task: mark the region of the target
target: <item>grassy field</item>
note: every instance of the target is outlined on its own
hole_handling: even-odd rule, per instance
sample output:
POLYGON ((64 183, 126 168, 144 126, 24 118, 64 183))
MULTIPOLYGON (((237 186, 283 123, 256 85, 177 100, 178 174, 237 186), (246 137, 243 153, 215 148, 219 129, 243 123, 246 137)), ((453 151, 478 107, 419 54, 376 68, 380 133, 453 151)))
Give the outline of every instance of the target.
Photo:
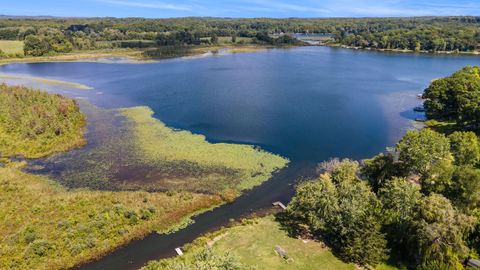
MULTIPOLYGON (((231 254, 242 265, 242 269, 270 269, 289 270, 293 269, 304 270, 328 270, 332 269, 339 270, 356 269, 356 265, 344 263, 334 256, 330 250, 321 243, 314 241, 305 241, 298 239, 289 237, 280 227, 278 223, 274 220, 273 216, 266 217, 252 220, 248 220, 244 225, 238 225, 227 229, 221 230, 208 236, 199 238, 191 245, 185 247, 186 252, 185 256, 168 259, 158 262, 151 262, 144 270, 169 269, 169 266, 176 265, 183 263, 190 266, 195 255, 207 246, 210 245, 216 254, 231 254), (287 252, 288 259, 281 258, 275 251, 275 246, 279 246, 287 252)), ((377 267, 376 270, 392 270, 398 269, 384 264, 377 267)))
POLYGON ((139 192, 109 192, 82 190, 69 191, 43 177, 23 173, 10 165, 5 168, 0 168, 0 246, 0 269, 65 269, 90 259, 96 258, 133 239, 141 237, 152 231, 165 231, 181 224, 192 214, 220 203, 221 199, 217 196, 186 193, 176 193, 172 194, 139 192))
MULTIPOLYGON (((221 45, 234 44, 232 41, 232 37, 230 36, 227 36, 223 37, 218 37, 218 44, 221 45)), ((255 38, 241 37, 236 37, 236 44, 252 44, 252 42, 254 39, 255 38)))
POLYGON ((18 41, 4 40, 0 40, 0 50, 7 54, 13 54, 24 55, 24 50, 23 52, 24 45, 23 41, 18 41))
POLYGON ((305 243, 301 240, 288 237, 285 232, 280 229, 279 224, 274 221, 272 216, 256 220, 253 224, 235 227, 229 230, 227 235, 216 243, 214 248, 221 252, 231 252, 237 256, 243 265, 253 266, 258 269, 300 269, 304 270, 315 269, 354 269, 353 265, 343 263, 339 260, 326 248, 320 243, 312 241, 305 243), (288 261, 278 256, 274 249, 277 245, 281 247, 286 251, 290 261, 288 261))

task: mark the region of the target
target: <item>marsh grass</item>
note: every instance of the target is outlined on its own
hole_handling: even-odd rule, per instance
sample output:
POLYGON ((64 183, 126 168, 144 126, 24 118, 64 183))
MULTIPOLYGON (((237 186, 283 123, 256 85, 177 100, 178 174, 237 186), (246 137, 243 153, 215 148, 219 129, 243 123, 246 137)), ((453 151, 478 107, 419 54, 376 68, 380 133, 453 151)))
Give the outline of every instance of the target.
POLYGON ((46 92, 21 86, 9 86, 5 84, 0 84, 0 157, 6 157, 19 155, 28 158, 36 158, 48 155, 52 153, 65 151, 85 144, 84 136, 85 118, 80 111, 78 105, 74 100, 58 95, 50 94, 46 92))
POLYGON ((3 156, 22 155, 28 158, 38 157, 59 152, 46 158, 16 162, 0 157, 0 218, 0 269, 65 269, 99 257, 133 239, 140 238, 153 231, 167 233, 188 225, 191 221, 191 216, 232 200, 244 189, 252 187, 268 179, 274 171, 287 165, 288 160, 248 145, 214 144, 207 142, 203 136, 172 129, 152 117, 152 111, 145 107, 106 110, 98 108, 86 102, 82 102, 82 109, 89 116, 87 137, 89 142, 85 147, 63 152, 84 143, 85 116, 80 112, 77 102, 62 96, 18 86, 8 86, 4 84, 0 86, 0 150, 3 156), (33 175, 20 170, 35 171, 47 175, 33 175), (146 190, 167 192, 146 192, 146 190))
POLYGON ((93 88, 83 84, 65 81, 59 80, 48 79, 39 77, 35 77, 26 75, 18 75, 4 74, 0 74, 0 79, 7 79, 22 80, 26 80, 34 82, 39 83, 47 84, 57 86, 61 86, 83 90, 88 90, 93 88))
POLYGON ((64 269, 103 255, 115 248, 136 238, 140 238, 153 231, 169 231, 184 223, 191 215, 221 203, 221 199, 217 196, 188 193, 150 193, 141 191, 133 192, 115 192, 80 190, 69 191, 45 177, 22 173, 14 166, 8 165, 4 168, 0 168, 0 225, 0 269, 64 269))

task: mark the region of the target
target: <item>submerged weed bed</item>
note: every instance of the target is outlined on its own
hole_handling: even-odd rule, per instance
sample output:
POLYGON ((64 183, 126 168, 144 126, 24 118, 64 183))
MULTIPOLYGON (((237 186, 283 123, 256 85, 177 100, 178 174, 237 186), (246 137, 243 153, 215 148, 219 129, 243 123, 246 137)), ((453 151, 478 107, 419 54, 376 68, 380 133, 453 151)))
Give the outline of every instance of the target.
POLYGON ((210 143, 201 135, 196 135, 189 132, 171 129, 160 121, 152 117, 153 112, 148 107, 137 107, 121 109, 104 110, 85 103, 82 108, 88 114, 89 126, 87 137, 88 143, 86 147, 33 162, 34 166, 30 166, 29 171, 47 173, 60 182, 70 187, 85 187, 110 190, 125 190, 174 191, 179 190, 206 193, 223 194, 226 200, 235 198, 240 191, 251 188, 270 178, 273 172, 286 166, 288 160, 276 155, 265 152, 253 146, 221 143, 210 143))

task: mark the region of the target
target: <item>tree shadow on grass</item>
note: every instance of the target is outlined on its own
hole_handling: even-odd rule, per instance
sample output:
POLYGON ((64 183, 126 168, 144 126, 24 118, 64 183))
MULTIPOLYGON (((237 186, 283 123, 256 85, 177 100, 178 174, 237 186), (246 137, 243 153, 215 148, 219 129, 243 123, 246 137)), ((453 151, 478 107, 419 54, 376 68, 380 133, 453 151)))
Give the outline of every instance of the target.
MULTIPOLYGON (((334 239, 330 237, 326 236, 322 236, 319 232, 312 232, 306 225, 302 225, 300 220, 296 219, 289 214, 288 211, 283 211, 278 213, 274 215, 275 221, 280 224, 280 229, 286 232, 289 237, 297 239, 306 239, 311 240, 322 243, 330 250, 335 257, 345 263, 351 263, 353 262, 344 260, 342 255, 338 248, 338 243, 336 244, 334 239)), ((388 259, 382 263, 400 269, 410 269, 406 265, 407 265, 402 259, 400 255, 394 252, 393 251, 388 259)), ((369 267, 364 269, 370 269, 369 267)))

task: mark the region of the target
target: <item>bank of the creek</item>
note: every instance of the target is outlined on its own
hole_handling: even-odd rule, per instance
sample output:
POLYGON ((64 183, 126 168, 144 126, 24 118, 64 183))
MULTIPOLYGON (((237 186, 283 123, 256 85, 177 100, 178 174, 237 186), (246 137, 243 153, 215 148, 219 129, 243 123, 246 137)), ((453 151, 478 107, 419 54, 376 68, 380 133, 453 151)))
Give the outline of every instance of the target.
MULTIPOLYGON (((291 162, 288 167, 278 172, 268 181, 241 196, 235 201, 195 217, 195 223, 182 230, 166 235, 151 234, 144 239, 134 241, 97 261, 83 265, 79 269, 137 269, 150 260, 174 255, 174 249, 206 233, 259 209, 271 206, 274 201, 288 202, 291 198, 296 181, 313 174, 316 163, 334 157, 358 159, 369 157, 392 145, 409 128, 413 128, 412 122, 417 116, 411 110, 422 102, 415 97, 435 78, 445 76, 466 65, 479 65, 480 59, 474 56, 444 55, 420 55, 372 52, 324 47, 300 47, 291 49, 274 49, 260 52, 187 59, 164 60, 154 63, 133 65, 79 62, 14 64, 0 66, 0 74, 46 78, 50 80, 66 81, 91 86, 92 90, 80 90, 64 86, 9 79, 7 75, 2 81, 32 85, 79 99, 86 100, 102 108, 118 108, 136 106, 149 106, 154 112, 154 116, 169 126, 205 135, 210 142, 230 142, 256 145, 266 150, 289 158, 291 162)), ((62 155, 58 155, 59 168, 73 163, 62 163, 62 155)))

